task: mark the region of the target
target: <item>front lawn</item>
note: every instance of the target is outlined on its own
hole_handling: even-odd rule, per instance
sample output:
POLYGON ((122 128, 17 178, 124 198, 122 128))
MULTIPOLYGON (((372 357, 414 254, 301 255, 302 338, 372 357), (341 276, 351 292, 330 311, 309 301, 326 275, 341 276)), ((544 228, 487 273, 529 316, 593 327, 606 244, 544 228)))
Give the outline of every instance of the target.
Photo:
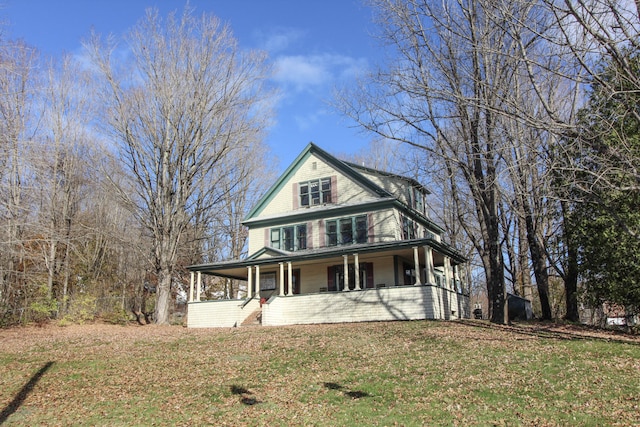
POLYGON ((12 425, 167 425, 267 425, 367 426, 376 425, 539 425, 640 425, 640 340, 611 334, 585 336, 581 330, 558 330, 542 325, 522 325, 518 327, 496 327, 480 321, 453 322, 415 321, 303 326, 192 330, 181 327, 87 325, 0 330, 0 424, 12 425))

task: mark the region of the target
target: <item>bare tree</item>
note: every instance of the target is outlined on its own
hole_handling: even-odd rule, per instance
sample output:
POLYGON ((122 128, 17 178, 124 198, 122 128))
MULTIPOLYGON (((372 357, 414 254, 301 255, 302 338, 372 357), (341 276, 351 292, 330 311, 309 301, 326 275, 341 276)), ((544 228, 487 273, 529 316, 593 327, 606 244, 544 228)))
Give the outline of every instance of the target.
POLYGON ((30 146, 32 139, 31 124, 33 120, 34 95, 33 90, 36 55, 35 50, 23 44, 3 41, 0 47, 0 236, 0 315, 14 316, 17 310, 22 308, 18 301, 29 299, 29 292, 27 288, 25 254, 25 231, 32 216, 30 214, 32 205, 26 188, 30 185, 31 175, 29 164, 30 146))
POLYGON ((379 137, 372 140, 362 149, 355 153, 338 153, 337 157, 343 160, 363 166, 383 171, 409 176, 414 172, 414 163, 408 163, 404 152, 400 149, 400 143, 379 137))
POLYGON ((57 286, 56 293, 63 312, 68 299, 71 268, 72 234, 79 208, 78 204, 88 183, 86 175, 87 166, 85 156, 89 121, 92 116, 90 108, 91 93, 89 81, 86 74, 69 56, 64 56, 59 63, 52 61, 48 69, 40 96, 42 109, 39 137, 41 144, 35 147, 40 156, 32 161, 33 168, 37 171, 36 184, 40 191, 40 216, 42 220, 39 234, 43 244, 43 259, 47 269, 47 287, 49 295, 53 296, 54 282, 57 286))
MULTIPOLYGON (((536 95, 540 106, 536 115, 525 114, 534 128, 549 130, 556 140, 548 145, 547 179, 555 183, 551 197, 556 200, 556 224, 549 229, 553 231, 548 240, 554 243, 546 249, 552 266, 564 281, 566 298, 566 318, 578 321, 577 287, 578 277, 578 249, 581 243, 576 241, 572 207, 589 200, 604 204, 598 193, 603 190, 637 195, 640 179, 640 164, 634 141, 635 135, 624 132, 629 122, 638 122, 637 94, 640 90, 640 76, 636 60, 640 45, 640 2, 634 1, 583 0, 544 0, 536 5, 542 19, 526 21, 527 33, 544 40, 545 55, 541 55, 535 46, 523 39, 520 44, 530 86, 536 95), (602 94, 603 105, 595 105, 585 94, 592 93, 595 88, 602 94), (565 91, 566 97, 558 96, 558 90, 550 90, 549 81, 561 82, 554 87, 565 91), (577 119, 588 103, 590 118, 581 121, 577 119), (610 107, 611 103, 617 105, 612 116, 610 107), (598 124, 598 126, 584 126, 585 122, 598 124), (603 137, 613 143, 601 144, 603 137)), ((640 233, 636 225, 619 218, 619 227, 637 239, 640 233)), ((606 208, 613 216, 616 210, 606 208)))
MULTIPOLYGON (((557 145, 557 156, 560 161, 555 164, 575 187, 587 195, 592 194, 593 182, 597 182, 599 188, 607 188, 623 191, 639 191, 640 167, 634 143, 620 128, 620 124, 626 122, 625 116, 634 121, 640 120, 635 94, 640 93, 640 75, 634 53, 640 51, 640 3, 636 1, 580 0, 545 0, 540 3, 548 17, 546 27, 528 27, 543 37, 549 47, 546 61, 542 62, 539 56, 529 54, 530 47, 522 43, 522 51, 528 67, 530 83, 537 93, 545 112, 544 125, 562 138, 562 143, 557 145), (604 110, 598 119, 601 125, 588 132, 576 120, 576 110, 585 106, 585 92, 594 87, 598 87, 619 105, 613 118, 604 110), (554 75, 569 85, 575 85, 574 106, 570 109, 549 103, 544 80, 539 77, 540 70, 547 75, 554 75), (573 155, 584 146, 591 146, 603 135, 615 135, 617 142, 606 147, 597 146, 599 168, 592 168, 591 159, 573 155), (629 181, 624 186, 620 185, 619 176, 629 177, 629 181)), ((599 106, 591 105, 592 113, 597 115, 599 106)), ((633 235, 640 235, 640 231, 628 229, 633 235)), ((538 127, 543 124, 538 120, 538 127)))
POLYGON ((342 110, 367 129, 387 138, 402 141, 425 150, 441 159, 454 199, 455 210, 460 213, 459 223, 465 228, 468 223, 463 216, 468 210, 458 209, 469 202, 480 232, 466 228, 466 233, 473 243, 483 263, 490 302, 491 321, 499 323, 507 321, 502 236, 499 211, 504 152, 507 146, 499 124, 504 114, 512 107, 511 82, 521 72, 518 40, 512 36, 513 28, 506 23, 523 22, 530 10, 529 3, 480 1, 435 3, 422 0, 393 1, 389 0, 375 0, 371 2, 379 13, 384 32, 383 39, 394 47, 400 57, 386 70, 382 70, 372 77, 369 85, 361 87, 362 95, 343 96, 342 110))
POLYGON ((96 36, 87 46, 106 84, 103 100, 105 107, 105 129, 118 148, 117 156, 127 169, 134 194, 119 186, 121 197, 152 235, 155 272, 158 280, 155 323, 168 323, 172 282, 184 233, 199 212, 210 212, 223 196, 224 190, 217 185, 228 171, 223 168, 232 164, 230 158, 243 163, 242 150, 235 154, 239 147, 251 145, 260 140, 268 113, 262 84, 268 72, 263 54, 241 52, 227 27, 211 16, 196 17, 187 9, 180 18, 171 13, 164 22, 156 11, 148 10, 145 18, 129 33, 127 46, 131 61, 125 64, 117 64, 114 44, 104 46, 96 36))

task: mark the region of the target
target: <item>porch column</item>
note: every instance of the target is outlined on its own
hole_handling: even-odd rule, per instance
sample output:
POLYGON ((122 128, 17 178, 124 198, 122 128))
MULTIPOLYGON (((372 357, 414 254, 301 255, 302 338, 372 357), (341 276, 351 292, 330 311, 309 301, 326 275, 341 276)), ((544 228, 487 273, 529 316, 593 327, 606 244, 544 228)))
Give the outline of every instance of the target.
POLYGON ((416 279, 415 286, 419 286, 422 285, 421 276, 418 247, 413 247, 414 261, 414 266, 416 279))
POLYGON ((293 294, 293 279, 292 268, 292 264, 289 260, 287 267, 288 269, 288 284, 289 282, 288 296, 292 296, 293 294))
POLYGON ((344 254, 346 255, 343 255, 343 261, 344 275, 343 273, 344 281, 344 286, 343 291, 349 291, 349 284, 348 263, 348 255, 344 254))
POLYGON ((256 276, 256 281, 255 279, 256 285, 256 296, 259 300, 260 296, 260 266, 258 265, 255 266, 256 276))
POLYGON ((448 289, 451 289, 450 285, 451 281, 450 274, 450 267, 451 269, 450 261, 449 257, 444 256, 444 263, 443 267, 444 271, 444 287, 448 289))
POLYGON ((361 290, 360 281, 359 260, 359 258, 358 253, 354 253, 356 254, 353 254, 354 258, 354 263, 355 283, 355 290, 361 290))
POLYGON ((194 273, 192 270, 190 273, 190 277, 189 296, 189 302, 191 302, 193 301, 194 293, 194 273))
POLYGON ((279 279, 280 281, 280 285, 279 296, 284 296, 284 263, 282 262, 279 263, 280 273, 279 279))
POLYGON ((252 276, 253 278, 252 271, 252 267, 248 265, 247 269, 248 273, 247 284, 247 298, 251 300, 253 293, 252 276))
POLYGON ((201 283, 201 273, 199 270, 197 273, 197 280, 196 297, 196 301, 200 301, 201 283))
POLYGON ((433 269, 433 259, 432 248, 428 246, 424 246, 424 253, 426 269, 426 274, 425 281, 426 279, 426 284, 433 285, 435 284, 435 281, 433 269))

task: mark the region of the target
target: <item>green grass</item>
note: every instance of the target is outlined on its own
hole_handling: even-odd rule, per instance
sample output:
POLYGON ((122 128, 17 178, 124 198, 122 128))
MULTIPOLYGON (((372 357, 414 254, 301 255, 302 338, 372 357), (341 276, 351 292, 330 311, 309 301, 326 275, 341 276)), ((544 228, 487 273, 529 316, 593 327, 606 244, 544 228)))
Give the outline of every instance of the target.
POLYGON ((376 323, 211 330, 190 330, 180 327, 148 327, 94 325, 0 330, 0 421, 10 425, 125 425, 130 426, 219 425, 315 425, 319 426, 424 425, 551 425, 640 425, 640 340, 628 341, 543 332, 529 325, 518 328, 494 328, 479 322, 386 322, 376 323))

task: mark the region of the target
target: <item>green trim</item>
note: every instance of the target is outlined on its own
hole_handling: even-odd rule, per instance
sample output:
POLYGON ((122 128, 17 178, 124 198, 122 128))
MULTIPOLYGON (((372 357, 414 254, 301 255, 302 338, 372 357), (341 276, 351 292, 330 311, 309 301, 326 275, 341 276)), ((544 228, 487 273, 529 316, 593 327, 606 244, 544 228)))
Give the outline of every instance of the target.
POLYGON ((402 213, 438 234, 444 233, 444 229, 426 217, 395 198, 391 197, 353 205, 332 205, 328 207, 322 207, 302 208, 288 214, 264 218, 257 218, 243 221, 243 224, 251 228, 258 228, 271 227, 329 218, 354 215, 361 213, 371 213, 378 210, 395 208, 402 213))
POLYGON ((309 143, 301 153, 296 158, 276 181, 249 212, 245 218, 245 221, 254 217, 260 213, 274 198, 282 189, 286 183, 290 178, 310 156, 313 147, 315 147, 314 143, 309 143))
POLYGON ((264 209, 276 196, 282 189, 292 176, 312 154, 316 156, 335 169, 376 194, 381 197, 392 197, 392 195, 382 188, 352 168, 346 163, 342 161, 310 142, 265 194, 250 211, 245 218, 243 222, 247 222, 261 213, 264 209))
POLYGON ((346 254, 351 254, 355 252, 362 253, 372 253, 406 248, 416 246, 429 246, 458 263, 462 263, 468 261, 465 257, 458 253, 455 249, 448 245, 429 238, 427 239, 421 239, 381 242, 377 243, 355 244, 292 252, 288 254, 261 259, 252 259, 236 260, 218 263, 194 265, 186 266, 189 271, 200 271, 235 268, 259 265, 274 264, 291 261, 293 262, 337 257, 346 254))
POLYGON ((251 228, 257 228, 270 227, 300 223, 307 221, 354 215, 361 213, 370 213, 372 210, 393 208, 395 203, 395 199, 388 198, 368 202, 354 205, 333 205, 321 208, 316 207, 299 209, 292 213, 273 217, 252 219, 244 222, 245 225, 251 228))
POLYGON ((424 225, 440 234, 444 232, 445 230, 434 222, 432 221, 424 215, 395 198, 394 203, 394 207, 398 208, 399 211, 414 220, 421 222, 421 225, 424 225))
POLYGON ((245 258, 248 260, 252 260, 257 259, 261 256, 265 254, 270 254, 273 256, 283 256, 289 254, 287 253, 289 252, 280 250, 270 247, 264 247, 245 258))

